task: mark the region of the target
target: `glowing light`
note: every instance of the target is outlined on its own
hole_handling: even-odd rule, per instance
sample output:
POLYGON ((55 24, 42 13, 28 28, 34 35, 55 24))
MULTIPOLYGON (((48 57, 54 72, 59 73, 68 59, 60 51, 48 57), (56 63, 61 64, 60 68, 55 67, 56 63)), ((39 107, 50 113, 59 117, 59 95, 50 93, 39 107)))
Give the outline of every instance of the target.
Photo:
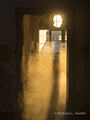
POLYGON ((60 15, 55 15, 53 18, 54 23, 53 26, 57 27, 61 27, 62 21, 62 19, 60 15))
MULTIPOLYGON (((46 34, 48 30, 39 30, 39 51, 41 51, 46 41, 46 34)), ((49 49, 49 48, 48 47, 48 49, 49 49)))
POLYGON ((59 40, 62 40, 62 36, 60 34, 59 36, 59 40))

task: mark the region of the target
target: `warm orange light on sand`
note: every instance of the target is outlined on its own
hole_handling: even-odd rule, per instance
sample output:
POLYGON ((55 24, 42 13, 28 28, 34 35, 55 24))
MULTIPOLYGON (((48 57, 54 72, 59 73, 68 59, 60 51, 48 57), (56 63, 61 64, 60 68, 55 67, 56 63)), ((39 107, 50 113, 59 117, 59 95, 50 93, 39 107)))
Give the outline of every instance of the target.
POLYGON ((39 59, 37 59, 37 57, 35 54, 29 57, 28 63, 27 66, 27 70, 26 74, 27 80, 25 84, 24 98, 24 102, 23 119, 26 120, 53 120, 51 119, 55 117, 55 120, 59 120, 64 119, 65 116, 63 114, 62 116, 58 114, 58 112, 65 112, 66 110, 66 66, 66 54, 67 56, 66 47, 67 43, 62 43, 60 40, 58 43, 54 42, 51 42, 51 46, 46 40, 46 32, 48 31, 43 31, 41 30, 39 34, 41 38, 39 38, 39 44, 42 43, 46 45, 38 50, 42 49, 42 51, 47 51, 47 50, 49 47, 51 51, 47 52, 46 53, 42 52, 42 57, 39 59), (46 55, 50 52, 50 54, 49 59, 46 55), (55 56, 57 52, 59 57, 55 57, 55 56), (56 116, 53 112, 57 112, 57 114, 56 116), (47 59, 41 59, 44 58, 47 57, 47 59), (45 43, 46 41, 46 44, 45 43))
POLYGON ((59 60, 60 64, 59 63, 60 67, 59 66, 60 70, 60 78, 59 85, 60 89, 59 87, 60 98, 59 100, 60 100, 63 107, 63 112, 65 110, 66 104, 66 55, 65 44, 67 43, 62 43, 61 48, 61 52, 59 60))

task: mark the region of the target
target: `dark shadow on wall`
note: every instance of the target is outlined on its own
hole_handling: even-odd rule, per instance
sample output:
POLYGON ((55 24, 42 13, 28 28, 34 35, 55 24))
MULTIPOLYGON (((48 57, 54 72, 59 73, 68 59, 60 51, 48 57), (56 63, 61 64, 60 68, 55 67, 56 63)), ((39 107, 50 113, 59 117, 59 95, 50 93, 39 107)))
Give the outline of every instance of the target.
POLYGON ((0 56, 1 54, 0 59, 0 120, 14 120, 18 119, 19 120, 21 119, 18 113, 17 105, 18 95, 17 85, 18 83, 16 81, 16 56, 15 49, 13 49, 7 44, 5 45, 0 45, 0 56))
POLYGON ((20 116, 19 116, 14 113, 4 112, 0 112, 0 120, 22 120, 20 116))

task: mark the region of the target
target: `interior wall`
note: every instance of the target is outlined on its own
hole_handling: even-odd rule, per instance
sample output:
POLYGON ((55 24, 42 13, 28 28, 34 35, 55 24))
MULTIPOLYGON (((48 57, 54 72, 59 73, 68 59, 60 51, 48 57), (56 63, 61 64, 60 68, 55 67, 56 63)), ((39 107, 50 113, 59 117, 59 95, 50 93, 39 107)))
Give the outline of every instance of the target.
POLYGON ((89 97, 89 93, 90 93, 88 85, 89 84, 89 80, 88 82, 90 75, 89 77, 88 71, 89 73, 89 65, 90 67, 89 58, 90 60, 89 55, 90 51, 89 47, 90 43, 89 38, 90 38, 89 33, 89 28, 90 24, 89 20, 90 18, 89 13, 90 7, 88 6, 82 6, 84 7, 77 6, 76 13, 76 47, 77 45, 76 50, 76 84, 75 82, 76 88, 76 106, 77 104, 76 110, 82 110, 86 111, 87 109, 87 113, 89 113, 90 107, 89 102, 88 104, 89 97))

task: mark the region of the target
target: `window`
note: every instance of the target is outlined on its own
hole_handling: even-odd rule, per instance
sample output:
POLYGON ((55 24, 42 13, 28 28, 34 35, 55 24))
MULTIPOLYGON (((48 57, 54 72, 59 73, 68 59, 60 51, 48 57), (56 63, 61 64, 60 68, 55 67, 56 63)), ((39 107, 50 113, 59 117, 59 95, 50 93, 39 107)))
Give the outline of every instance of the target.
POLYGON ((60 15, 55 15, 53 19, 54 21, 54 22, 53 26, 57 27, 61 27, 62 21, 62 19, 60 15))
POLYGON ((62 40, 62 36, 60 34, 58 39, 61 40, 62 40))
POLYGON ((67 39, 67 31, 65 31, 65 42, 67 39))
POLYGON ((57 40, 57 36, 54 35, 53 38, 53 40, 57 40))

